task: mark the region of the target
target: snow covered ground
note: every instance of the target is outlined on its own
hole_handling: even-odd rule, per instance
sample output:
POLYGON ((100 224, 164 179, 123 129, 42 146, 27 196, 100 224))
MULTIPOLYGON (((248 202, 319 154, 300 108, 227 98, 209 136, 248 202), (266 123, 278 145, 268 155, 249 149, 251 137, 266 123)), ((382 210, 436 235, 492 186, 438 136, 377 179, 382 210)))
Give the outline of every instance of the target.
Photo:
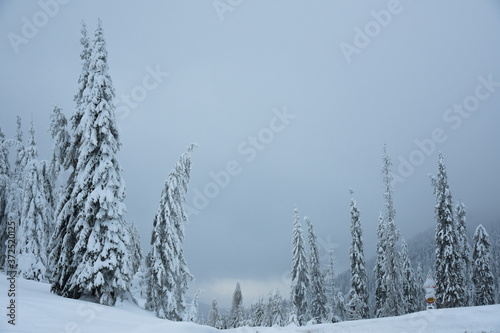
MULTIPOLYGON (((136 333, 140 332, 155 333, 163 332, 187 333, 218 332, 218 330, 209 327, 188 323, 178 323, 156 318, 153 313, 140 309, 135 305, 127 302, 121 303, 114 307, 109 307, 79 300, 66 299, 50 293, 50 285, 17 278, 16 295, 16 326, 8 324, 7 307, 10 301, 8 296, 9 282, 3 271, 0 275, 0 307, 2 311, 0 326, 0 332, 53 333, 66 333, 105 332, 136 333)), ((359 333, 363 332, 380 333, 422 332, 459 333, 500 333, 500 305, 426 311, 393 318, 376 319, 301 327, 250 328, 246 327, 225 331, 229 333, 254 333, 301 332, 305 333, 340 332, 359 333)))

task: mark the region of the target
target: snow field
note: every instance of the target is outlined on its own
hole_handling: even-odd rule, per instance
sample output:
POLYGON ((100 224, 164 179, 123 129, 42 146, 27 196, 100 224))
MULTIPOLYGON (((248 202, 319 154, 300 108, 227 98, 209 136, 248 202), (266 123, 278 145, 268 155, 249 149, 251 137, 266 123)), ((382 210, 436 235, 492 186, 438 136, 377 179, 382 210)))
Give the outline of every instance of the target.
MULTIPOLYGON (((10 285, 6 275, 3 271, 0 275, 0 306, 3 310, 0 323, 0 332, 5 333, 17 332, 28 333, 83 333, 88 332, 97 333, 101 332, 112 333, 137 333, 141 332, 154 333, 172 332, 177 333, 193 333, 220 332, 213 328, 185 322, 175 322, 156 318, 153 312, 146 311, 130 302, 119 302, 113 307, 101 305, 81 300, 68 299, 50 293, 50 284, 31 281, 16 277, 16 326, 7 323, 6 308, 9 301, 7 294, 10 285)), ((243 327, 225 331, 229 333, 270 333, 287 332, 318 333, 338 332, 361 333, 367 332, 374 333, 438 332, 443 333, 500 333, 500 305, 424 311, 398 317, 383 318, 299 327, 294 326, 282 327, 243 327)))

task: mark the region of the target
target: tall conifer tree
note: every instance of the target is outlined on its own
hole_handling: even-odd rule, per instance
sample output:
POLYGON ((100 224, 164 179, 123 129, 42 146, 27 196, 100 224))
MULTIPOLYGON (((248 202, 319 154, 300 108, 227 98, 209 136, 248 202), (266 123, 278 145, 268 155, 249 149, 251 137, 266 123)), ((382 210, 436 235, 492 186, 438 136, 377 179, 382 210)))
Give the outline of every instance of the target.
POLYGON ((301 225, 299 221, 299 214, 297 208, 294 209, 294 214, 292 246, 292 262, 291 279, 292 277, 291 288, 292 317, 289 321, 293 322, 299 325, 305 325, 309 319, 308 316, 308 309, 307 292, 309 284, 308 268, 301 225))
POLYGON ((349 315, 351 320, 360 319, 365 319, 369 318, 368 296, 366 267, 364 256, 362 233, 359 210, 358 210, 356 202, 353 197, 353 192, 351 189, 351 200, 350 204, 351 212, 351 222, 350 226, 351 236, 352 237, 350 250, 351 274, 351 279, 350 283, 351 287, 348 298, 349 315))
POLYGON ((186 153, 181 156, 174 169, 169 175, 162 191, 159 207, 154 220, 151 241, 151 248, 146 258, 148 273, 146 308, 156 313, 157 317, 178 321, 185 320, 186 312, 186 301, 185 296, 188 286, 188 282, 194 278, 189 272, 182 248, 184 237, 184 223, 188 221, 185 209, 185 204, 191 168, 191 153, 196 145, 191 145, 186 153))
POLYGON ((494 280, 491 268, 491 260, 490 247, 491 245, 488 234, 483 226, 479 225, 474 233, 472 258, 473 270, 472 280, 474 285, 474 295, 473 302, 475 306, 484 305, 490 305, 495 304, 495 291, 494 280))
POLYGON ((434 188, 434 193, 436 197, 435 216, 437 223, 435 238, 436 240, 435 261, 436 291, 436 303, 439 308, 450 308, 462 306, 464 304, 465 294, 463 283, 461 260, 461 247, 459 243, 457 229, 454 221, 453 210, 452 196, 449 188, 447 174, 444 159, 441 153, 439 153, 437 177, 430 177, 434 188))
POLYGON ((310 252, 310 258, 309 262, 310 266, 310 270, 309 277, 310 275, 311 298, 310 310, 311 316, 317 323, 322 323, 326 321, 327 315, 327 303, 324 280, 320 267, 320 259, 316 236, 313 229, 313 225, 309 219, 305 216, 305 220, 308 227, 308 236, 310 252))

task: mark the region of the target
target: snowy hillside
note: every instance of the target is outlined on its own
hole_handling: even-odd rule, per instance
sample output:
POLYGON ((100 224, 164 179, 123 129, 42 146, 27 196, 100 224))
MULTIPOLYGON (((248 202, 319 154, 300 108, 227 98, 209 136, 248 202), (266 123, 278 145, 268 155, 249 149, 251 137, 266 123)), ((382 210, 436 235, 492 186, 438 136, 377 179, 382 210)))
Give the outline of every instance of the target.
MULTIPOLYGON (((188 323, 173 322, 156 318, 153 313, 147 312, 128 302, 118 304, 114 308, 78 300, 66 299, 48 292, 51 285, 17 278, 16 326, 9 325, 4 314, 0 323, 0 332, 52 333, 67 332, 107 332, 133 333, 145 332, 150 333, 163 332, 188 333, 217 332, 218 330, 209 327, 188 323)), ((500 305, 427 311, 393 318, 374 319, 313 326, 299 327, 291 326, 283 328, 252 328, 246 327, 225 331, 246 333, 255 332, 263 333, 284 332, 348 332, 352 333, 361 332, 376 332, 390 333, 413 332, 493 333, 500 332, 500 305)), ((10 301, 7 297, 8 281, 4 273, 0 273, 0 303, 5 314, 5 306, 10 301)))

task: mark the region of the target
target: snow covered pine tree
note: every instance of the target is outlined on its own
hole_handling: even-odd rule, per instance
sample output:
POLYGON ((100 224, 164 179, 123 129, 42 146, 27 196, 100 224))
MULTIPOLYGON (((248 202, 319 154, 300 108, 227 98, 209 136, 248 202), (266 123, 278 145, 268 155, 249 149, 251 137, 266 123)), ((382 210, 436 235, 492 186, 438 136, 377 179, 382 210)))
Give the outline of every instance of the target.
POLYGON ((310 312, 311 316, 315 321, 317 323, 322 323, 326 322, 327 314, 327 303, 324 279, 320 267, 320 260, 316 237, 313 229, 313 225, 309 218, 305 217, 305 221, 308 227, 308 236, 310 252, 310 275, 309 273, 310 279, 311 297, 310 312))
POLYGON ((229 328, 235 328, 240 327, 244 325, 243 300, 241 290, 240 283, 238 280, 233 294, 232 304, 230 312, 229 323, 229 328))
MULTIPOLYGON (((113 103, 114 89, 108 72, 107 55, 101 21, 99 20, 89 58, 82 58, 82 73, 89 72, 83 96, 75 97, 77 108, 73 121, 73 133, 71 149, 67 163, 75 167, 68 181, 62 206, 58 208, 58 225, 55 236, 55 240, 62 240, 62 245, 53 247, 51 255, 56 265, 52 291, 67 297, 78 298, 85 294, 94 297, 102 304, 114 305, 117 299, 130 297, 130 285, 134 272, 130 252, 130 237, 125 218, 125 185, 121 176, 121 169, 116 157, 121 145, 115 119, 115 108, 113 103)), ((84 45, 84 53, 88 57, 89 48, 84 45)))
POLYGON ((464 204, 459 200, 456 206, 456 216, 458 239, 460 250, 461 265, 463 271, 461 277, 463 280, 461 283, 465 292, 462 306, 468 306, 472 305, 473 299, 473 287, 471 279, 472 275, 471 258, 471 253, 470 246, 468 240, 468 235, 466 223, 466 208, 464 204))
POLYGON ((351 196, 350 209, 351 207, 351 221, 350 228, 352 240, 350 250, 351 272, 351 279, 350 281, 351 287, 348 298, 348 305, 349 319, 351 320, 364 319, 369 319, 368 296, 366 267, 364 256, 361 224, 359 216, 359 211, 357 207, 356 202, 352 196, 354 191, 350 190, 351 196))
POLYGON ((81 121, 88 104, 88 94, 90 86, 88 80, 90 68, 90 63, 91 49, 85 23, 82 21, 82 36, 80 40, 82 46, 82 50, 80 54, 81 66, 81 73, 78 80, 79 89, 74 98, 76 106, 75 111, 71 119, 71 132, 68 139, 66 150, 62 163, 64 170, 72 169, 59 198, 55 213, 55 227, 50 241, 49 266, 52 285, 51 290, 57 294, 68 297, 80 297, 76 294, 70 294, 66 287, 67 281, 74 271, 76 264, 73 260, 73 255, 72 251, 76 242, 76 238, 74 227, 76 216, 81 207, 76 207, 75 199, 78 194, 76 191, 77 170, 79 151, 83 138, 83 125, 81 121))
POLYGON ((474 284, 474 306, 485 305, 490 305, 495 304, 495 296, 494 279, 491 270, 490 243, 488 234, 483 226, 479 225, 474 232, 472 261, 473 265, 473 273, 472 280, 474 284))
POLYGON ((6 244, 8 236, 7 229, 7 203, 9 190, 10 176, 10 167, 8 159, 9 152, 5 144, 5 136, 3 132, 0 127, 0 269, 4 267, 5 262, 6 258, 6 252, 7 248, 6 244))
POLYGON ((157 317, 178 321, 184 321, 187 315, 185 294, 187 290, 189 280, 194 279, 189 272, 183 253, 182 245, 184 238, 184 223, 188 219, 184 208, 188 184, 190 179, 191 163, 191 154, 196 145, 191 145, 186 153, 182 154, 174 169, 169 175, 162 191, 159 207, 154 219, 151 241, 151 248, 146 258, 147 275, 146 308, 155 312, 157 317))
POLYGON ((299 221, 299 216, 297 208, 295 206, 294 214, 292 248, 291 293, 292 312, 289 321, 299 325, 305 325, 309 319, 308 316, 307 291, 309 284, 309 279, 307 266, 307 262, 304 245, 304 240, 302 234, 302 228, 299 221))
POLYGON ((376 277, 376 306, 375 313, 376 317, 398 316, 404 314, 403 297, 401 293, 401 274, 399 253, 397 249, 397 243, 399 239, 399 230, 396 226, 395 219, 396 214, 392 197, 393 188, 392 183, 393 178, 390 169, 392 164, 384 146, 382 158, 383 162, 383 170, 382 168, 384 190, 385 206, 379 218, 379 223, 377 231, 378 238, 377 249, 377 262, 375 267, 376 277))
POLYGON ((465 295, 464 286, 461 284, 464 280, 462 276, 461 249, 457 235, 457 229, 455 225, 453 214, 452 197, 449 187, 444 159, 441 153, 439 153, 437 177, 431 177, 431 181, 434 188, 434 193, 436 197, 435 216, 437 223, 435 238, 436 240, 435 261, 436 293, 436 304, 438 308, 449 308, 464 306, 465 295))
POLYGON ((418 304, 422 299, 419 300, 419 294, 418 292, 422 285, 417 285, 415 275, 411 263, 408 252, 408 246, 405 240, 403 238, 402 243, 401 255, 402 265, 402 294, 404 298, 404 304, 406 309, 406 313, 412 313, 418 311, 418 304))

